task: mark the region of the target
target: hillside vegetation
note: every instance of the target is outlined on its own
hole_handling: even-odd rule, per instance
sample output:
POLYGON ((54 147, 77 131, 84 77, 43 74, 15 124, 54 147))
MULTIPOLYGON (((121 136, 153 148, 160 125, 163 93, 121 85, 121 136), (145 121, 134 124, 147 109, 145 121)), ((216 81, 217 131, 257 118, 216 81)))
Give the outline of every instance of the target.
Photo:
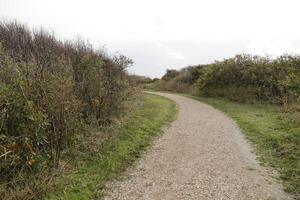
POLYGON ((289 104, 299 102, 300 94, 300 56, 296 55, 285 55, 272 59, 268 57, 264 57, 247 55, 238 55, 232 58, 206 65, 191 66, 178 71, 176 70, 167 70, 166 74, 159 80, 151 84, 146 85, 146 87, 161 90, 189 93, 213 97, 224 97, 231 100, 238 101, 262 101, 277 104, 289 104))
POLYGON ((256 148, 261 161, 277 169, 286 187, 287 191, 300 195, 300 89, 300 56, 296 55, 284 55, 274 59, 268 57, 264 57, 245 55, 238 55, 232 58, 206 65, 191 66, 180 70, 168 70, 160 80, 155 80, 142 84, 142 87, 148 89, 184 93, 193 95, 192 97, 208 103, 222 110, 237 121, 238 124, 256 148))
POLYGON ((0 197, 6 199, 27 199, 36 198, 45 189, 45 185, 51 180, 52 169, 60 168, 62 157, 90 134, 90 126, 104 127, 109 125, 126 111, 126 104, 132 97, 133 89, 129 81, 126 68, 133 62, 124 56, 118 55, 111 57, 99 50, 95 50, 89 43, 79 39, 72 41, 60 41, 52 34, 42 29, 32 30, 25 26, 16 22, 1 22, 0 27, 0 185, 0 197))

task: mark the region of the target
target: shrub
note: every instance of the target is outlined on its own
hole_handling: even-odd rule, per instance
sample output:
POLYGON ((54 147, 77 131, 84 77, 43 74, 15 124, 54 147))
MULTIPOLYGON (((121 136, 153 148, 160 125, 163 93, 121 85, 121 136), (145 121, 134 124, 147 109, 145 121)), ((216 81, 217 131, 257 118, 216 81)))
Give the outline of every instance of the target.
POLYGON ((165 74, 162 78, 162 80, 163 80, 167 81, 172 79, 176 77, 179 73, 177 70, 170 70, 168 69, 165 74))
POLYGON ((282 56, 274 60, 267 57, 262 57, 246 55, 238 55, 236 57, 219 62, 214 63, 199 70, 202 75, 201 75, 198 81, 199 90, 204 94, 210 96, 216 96, 227 97, 234 100, 241 100, 250 99, 262 101, 267 101, 273 103, 284 103, 285 101, 292 102, 296 101, 298 93, 297 89, 292 91, 293 83, 289 81, 291 76, 299 77, 299 62, 300 60, 298 56, 282 56))
POLYGON ((214 97, 222 97, 237 101, 263 101, 278 104, 288 105, 299 101, 300 95, 300 56, 296 55, 283 55, 274 59, 267 56, 266 57, 247 55, 243 54, 221 61, 217 61, 211 64, 206 65, 190 66, 177 71, 178 70, 167 70, 167 71, 160 81, 154 81, 155 84, 151 84, 151 87, 160 90, 166 90, 171 91, 197 94, 214 97))
POLYGON ((57 40, 54 35, 42 30, 32 31, 25 26, 15 22, 0 23, 0 125, 0 174, 1 180, 0 184, 9 183, 4 185, 7 190, 13 190, 12 188, 22 188, 26 186, 26 175, 39 174, 47 168, 59 167, 59 162, 65 150, 74 146, 75 139, 86 133, 85 129, 93 122, 97 122, 101 126, 111 124, 113 119, 124 113, 126 102, 132 93, 126 69, 133 62, 121 54, 111 58, 99 51, 94 50, 90 44, 79 39, 74 42, 65 42, 57 40), (16 182, 17 178, 21 180, 16 182))

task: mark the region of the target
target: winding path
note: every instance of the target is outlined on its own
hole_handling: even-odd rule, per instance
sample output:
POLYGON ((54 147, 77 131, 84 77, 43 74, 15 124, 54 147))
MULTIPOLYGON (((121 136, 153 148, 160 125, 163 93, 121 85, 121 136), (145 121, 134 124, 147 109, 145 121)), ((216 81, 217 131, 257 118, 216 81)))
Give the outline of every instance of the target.
POLYGON ((179 106, 179 112, 178 117, 165 132, 161 137, 154 141, 153 145, 146 153, 136 166, 127 172, 127 179, 111 183, 108 187, 109 188, 108 195, 104 198, 107 200, 114 199, 127 200, 161 200, 165 199, 172 200, 203 200, 208 199, 217 200, 234 199, 238 200, 251 199, 291 199, 283 191, 280 184, 270 177, 265 168, 260 166, 251 152, 251 148, 244 138, 240 130, 231 119, 221 112, 201 102, 184 97, 172 94, 160 93, 155 93, 175 101, 179 106))

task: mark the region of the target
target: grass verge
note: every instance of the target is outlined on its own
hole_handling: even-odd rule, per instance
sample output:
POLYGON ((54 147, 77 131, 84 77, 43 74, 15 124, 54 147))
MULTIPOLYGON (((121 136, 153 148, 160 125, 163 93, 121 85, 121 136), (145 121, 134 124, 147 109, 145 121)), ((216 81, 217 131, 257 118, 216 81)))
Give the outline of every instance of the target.
POLYGON ((255 147, 257 156, 262 165, 274 167, 279 173, 287 192, 293 193, 300 198, 300 127, 298 113, 283 112, 281 107, 265 104, 254 104, 238 103, 220 99, 199 97, 184 95, 185 96, 207 103, 222 111, 235 120, 246 136, 255 147))
POLYGON ((131 114, 119 128, 115 132, 114 136, 107 140, 99 152, 91 154, 87 154, 76 159, 77 166, 68 173, 68 174, 62 177, 55 186, 55 188, 45 199, 68 199, 73 200, 94 199, 102 197, 104 193, 104 186, 106 181, 111 180, 115 178, 138 158, 146 147, 151 143, 153 136, 154 136, 161 132, 162 127, 174 120, 177 112, 176 105, 174 102, 159 96, 146 94, 139 109, 131 114))

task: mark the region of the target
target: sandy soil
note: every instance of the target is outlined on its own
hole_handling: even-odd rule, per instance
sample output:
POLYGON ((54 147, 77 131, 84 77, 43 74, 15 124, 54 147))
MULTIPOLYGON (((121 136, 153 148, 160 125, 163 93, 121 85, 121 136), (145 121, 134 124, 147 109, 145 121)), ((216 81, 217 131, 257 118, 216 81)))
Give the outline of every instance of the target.
POLYGON ((274 178, 272 178, 266 168, 261 167, 255 159, 255 155, 251 152, 251 148, 234 122, 224 114, 208 105, 188 98, 171 94, 159 93, 155 93, 173 100, 179 105, 179 112, 178 117, 165 132, 162 136, 155 140, 153 145, 145 154, 136 166, 126 172, 126 179, 108 184, 108 194, 104 199, 109 200, 113 199, 152 200, 160 200, 167 199, 171 200, 182 199, 191 200, 195 199, 200 200, 211 199, 216 200, 235 199, 239 200, 250 199, 292 199, 287 194, 283 192, 282 187, 274 178))

